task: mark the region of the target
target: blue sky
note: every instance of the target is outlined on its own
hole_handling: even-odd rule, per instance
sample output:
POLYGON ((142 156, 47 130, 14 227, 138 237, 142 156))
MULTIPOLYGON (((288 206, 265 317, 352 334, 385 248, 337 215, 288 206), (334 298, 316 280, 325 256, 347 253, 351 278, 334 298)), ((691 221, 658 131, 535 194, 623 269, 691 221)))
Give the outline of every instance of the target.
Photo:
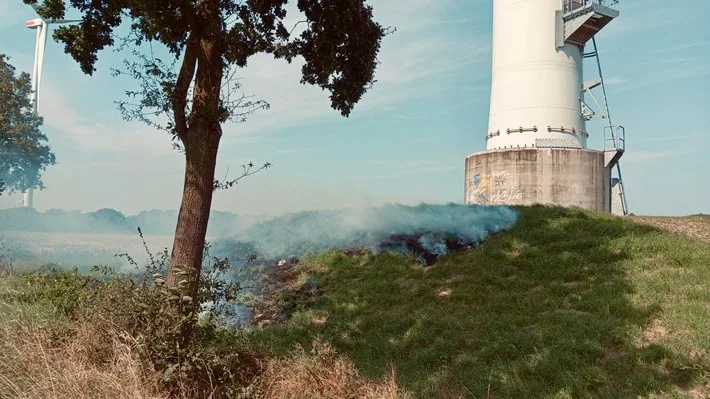
MULTIPOLYGON (((490 78, 491 0, 371 0, 378 22, 397 27, 397 33, 384 39, 376 83, 347 120, 331 109, 326 91, 299 84, 300 66, 262 56, 252 58, 247 68, 239 71, 245 93, 271 103, 271 109, 257 112, 246 123, 225 125, 216 175, 233 174, 246 162, 273 162, 274 168, 247 179, 230 190, 216 193, 213 208, 255 214, 399 202, 405 203, 463 201, 464 159, 468 154, 485 149, 490 78)), ((614 122, 626 127, 627 151, 621 162, 631 213, 669 215, 710 212, 710 153, 704 143, 710 136, 710 28, 705 20, 710 11, 707 0, 671 1, 621 1, 621 15, 597 36, 614 122)), ((87 211, 109 206, 130 214, 147 209, 178 209, 183 173, 183 156, 171 149, 168 135, 136 122, 123 122, 113 102, 124 98, 123 91, 135 83, 111 77, 110 67, 119 67, 123 56, 110 50, 102 52, 94 77, 84 76, 75 62, 50 38, 47 44, 39 105, 47 133, 59 162, 45 174, 46 190, 34 194, 37 209, 60 208, 87 211)), ((34 17, 33 10, 18 0, 0 0, 0 49, 19 70, 31 71, 35 33, 25 28, 23 22, 34 17)), ((590 122, 590 148, 601 148, 603 122, 590 122)), ((21 196, 0 197, 0 208, 15 206, 21 196)))

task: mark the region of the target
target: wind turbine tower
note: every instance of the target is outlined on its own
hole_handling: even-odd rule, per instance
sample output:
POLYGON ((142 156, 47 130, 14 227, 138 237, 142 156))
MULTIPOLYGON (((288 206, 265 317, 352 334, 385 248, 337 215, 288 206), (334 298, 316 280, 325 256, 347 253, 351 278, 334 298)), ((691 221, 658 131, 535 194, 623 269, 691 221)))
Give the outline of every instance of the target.
POLYGON ((586 209, 624 214, 628 213, 620 171, 619 161, 625 150, 625 128, 611 123, 595 35, 618 15, 618 0, 493 0, 492 77, 486 151, 473 154, 466 158, 465 203, 527 205, 538 203, 580 207, 586 209), (590 134, 585 123, 595 119, 604 119, 604 149, 596 150, 587 148, 587 140, 590 134), (599 79, 583 82, 583 64, 586 59, 594 60, 599 79), (596 88, 601 90, 601 102, 594 93, 596 88))
MULTIPOLYGON (((46 48, 47 32, 49 24, 62 24, 80 22, 80 20, 58 20, 54 19, 48 20, 44 20, 40 18, 36 18, 25 22, 27 28, 36 30, 36 41, 33 66, 31 87, 32 87, 31 99, 34 114, 38 116, 38 111, 39 91, 41 79, 45 46, 46 48)), ((33 208, 33 189, 27 189, 23 195, 23 207, 33 208)))

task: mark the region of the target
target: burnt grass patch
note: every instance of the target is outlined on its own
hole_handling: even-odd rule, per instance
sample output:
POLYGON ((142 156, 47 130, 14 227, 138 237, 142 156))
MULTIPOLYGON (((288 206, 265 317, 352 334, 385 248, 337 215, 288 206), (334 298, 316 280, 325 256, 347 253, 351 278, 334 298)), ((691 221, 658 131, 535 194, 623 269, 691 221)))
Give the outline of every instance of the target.
MULTIPOLYGON (((253 284, 257 299, 248 303, 250 319, 245 324, 253 327, 284 323, 296 312, 310 308, 316 304, 316 299, 321 293, 318 276, 311 273, 308 264, 303 265, 298 257, 291 257, 287 259, 262 259, 256 255, 251 255, 250 262, 266 265, 257 283, 253 284)), ((383 252, 404 255, 413 263, 423 267, 431 267, 443 256, 450 253, 474 249, 480 246, 481 242, 467 242, 453 236, 440 235, 441 246, 425 245, 429 237, 439 235, 432 232, 426 231, 412 234, 395 234, 383 240, 377 247, 383 252)), ((377 255, 369 248, 350 248, 340 251, 330 251, 352 258, 369 259, 377 255)), ((313 260, 313 255, 305 257, 313 260)))

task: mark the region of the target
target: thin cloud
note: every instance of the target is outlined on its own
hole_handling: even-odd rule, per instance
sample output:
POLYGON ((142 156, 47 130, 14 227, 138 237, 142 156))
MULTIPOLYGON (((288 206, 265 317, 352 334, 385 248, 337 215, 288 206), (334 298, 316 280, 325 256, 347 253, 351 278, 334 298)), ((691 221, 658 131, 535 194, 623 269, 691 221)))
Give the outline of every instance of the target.
MULTIPOLYGON (((404 8, 401 2, 381 0, 373 3, 375 18, 385 26, 393 26, 398 29, 393 35, 385 37, 379 57, 380 63, 375 76, 377 82, 356 106, 352 117, 355 118, 381 111, 384 107, 412 99, 431 95, 431 85, 421 84, 441 81, 465 68, 470 69, 478 63, 487 62, 490 51, 490 38, 488 34, 477 37, 463 36, 450 29, 426 29, 427 34, 422 36, 422 24, 426 23, 435 28, 449 25, 431 22, 447 20, 431 13, 442 13, 457 3, 452 0, 437 1, 435 8, 430 0, 409 1, 404 8)), ((232 144, 240 140, 240 136, 258 133, 266 133, 290 127, 337 121, 343 118, 331 108, 328 93, 318 88, 300 84, 302 61, 294 61, 291 65, 265 56, 256 56, 243 71, 244 81, 244 91, 270 103, 271 108, 252 115, 246 123, 224 128, 235 133, 232 137, 225 136, 226 143, 232 144)))
POLYGON ((702 150, 692 150, 682 151, 669 149, 668 151, 627 151, 621 159, 625 163, 639 163, 657 160, 661 158, 675 157, 682 156, 702 154, 706 154, 706 151, 702 150))
POLYGON ((462 169, 461 165, 456 166, 450 165, 442 165, 438 166, 432 166, 424 168, 414 169, 405 169, 382 173, 364 176, 353 176, 346 178, 353 181, 373 181, 382 180, 401 179, 413 176, 421 176, 429 174, 446 174, 448 177, 452 171, 462 169))
POLYGON ((631 82, 626 78, 625 78, 618 76, 611 76, 609 77, 604 79, 604 84, 608 86, 614 86, 621 85, 631 82))
POLYGON ((710 73, 710 64, 704 63, 699 63, 689 64, 684 62, 662 68, 655 69, 628 82, 614 92, 619 93, 654 85, 661 83, 666 83, 686 79, 698 77, 710 73))
POLYGON ((639 151, 627 151, 622 158, 622 162, 625 164, 632 163, 639 163, 646 162, 673 155, 673 153, 667 152, 640 151, 639 151))
POLYGON ((276 150, 275 153, 278 154, 288 154, 299 153, 303 152, 308 151, 308 148, 295 148, 291 149, 286 149, 276 150))
POLYGON ((36 15, 30 6, 25 5, 19 1, 9 0, 0 0, 0 28, 8 28, 16 26, 24 26, 25 21, 29 20, 36 17, 36 15))
POLYGON ((380 172, 366 175, 367 176, 351 176, 350 179, 355 180, 376 180, 397 178, 409 176, 415 174, 422 175, 420 174, 448 172, 462 168, 462 160, 458 157, 443 157, 445 158, 423 160, 417 159, 391 160, 373 159, 362 162, 368 167, 380 172))
MULTIPOLYGON (((444 86, 433 88, 419 83, 441 81, 465 68, 470 70, 477 64, 488 61, 490 50, 490 38, 488 33, 474 38, 460 35, 450 28, 452 22, 461 25, 472 19, 466 16, 451 21, 447 14, 458 3, 453 0, 442 0, 434 3, 430 0, 410 0, 404 8, 401 1, 373 0, 375 18, 385 26, 397 27, 397 33, 385 38, 379 58, 381 62, 376 74, 377 83, 355 108, 352 118, 380 112, 387 107, 411 99, 431 96, 433 90, 443 90, 444 86)), ((262 143, 264 139, 251 137, 291 127, 311 125, 342 120, 341 116, 331 108, 328 94, 319 88, 300 84, 302 60, 296 60, 291 64, 266 55, 259 55, 250 59, 249 66, 238 73, 242 79, 244 93, 269 102, 270 110, 259 110, 249 117, 246 123, 225 125, 224 146, 248 143, 262 143)), ((138 153, 171 150, 166 137, 146 127, 132 128, 125 124, 107 125, 91 120, 91 115, 84 117, 72 109, 72 100, 56 94, 61 91, 58 87, 52 93, 50 81, 43 84, 42 103, 51 104, 43 109, 47 124, 56 128, 82 148, 88 150, 115 153, 138 153)), ((301 18, 295 11, 295 2, 291 2, 287 23, 293 25, 301 18)), ((482 4, 491 2, 478 0, 482 4)), ((5 10, 13 7, 0 7, 5 10)))
POLYGON ((676 2, 669 2, 665 0, 647 0, 640 2, 623 2, 620 8, 620 16, 601 31, 601 35, 606 38, 613 38, 622 35, 626 36, 645 32, 684 22, 686 16, 678 13, 679 9, 676 2))
POLYGON ((691 139, 700 138, 702 135, 683 135, 679 136, 670 134, 670 135, 663 137, 655 137, 638 139, 634 139, 634 143, 645 143, 660 142, 673 141, 687 139, 691 139))
POLYGON ((710 45, 710 41, 704 40, 705 41, 700 41, 680 44, 668 47, 653 50, 648 53, 653 54, 659 54, 678 51, 683 50, 691 49, 692 48, 706 46, 710 45))
POLYGON ((40 113, 44 118, 46 126, 51 127, 65 138, 76 144, 77 148, 90 152, 117 155, 132 154, 140 159, 147 157, 151 158, 171 153, 172 149, 167 134, 136 123, 132 124, 122 123, 117 126, 111 126, 94 121, 91 114, 85 116, 78 111, 72 96, 55 88, 53 84, 50 83, 42 87, 42 95, 40 113))

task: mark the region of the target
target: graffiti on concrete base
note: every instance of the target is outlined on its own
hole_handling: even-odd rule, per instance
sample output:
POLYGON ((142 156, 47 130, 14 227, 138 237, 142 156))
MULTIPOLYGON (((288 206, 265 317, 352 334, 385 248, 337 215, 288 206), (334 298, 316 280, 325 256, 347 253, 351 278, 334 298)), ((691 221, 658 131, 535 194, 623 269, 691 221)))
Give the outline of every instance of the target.
POLYGON ((593 188, 587 185, 583 185, 576 182, 572 180, 566 179, 560 179, 554 184, 558 187, 558 190, 564 192, 576 195, 588 195, 593 192, 593 188))
POLYGON ((467 203, 484 204, 488 202, 488 201, 485 195, 489 186, 489 179, 488 175, 479 173, 475 173, 470 184, 474 188, 468 189, 467 203))
POLYGON ((491 195, 489 199, 491 203, 505 203, 509 202, 513 200, 517 200, 522 199, 523 195, 520 190, 500 190, 491 195))
POLYGON ((504 170, 502 171, 495 171, 489 174, 477 172, 473 176, 470 183, 471 189, 468 190, 467 203, 484 204, 507 203, 511 201, 519 200, 523 198, 523 192, 517 188, 515 182, 510 179, 510 173, 504 170))

